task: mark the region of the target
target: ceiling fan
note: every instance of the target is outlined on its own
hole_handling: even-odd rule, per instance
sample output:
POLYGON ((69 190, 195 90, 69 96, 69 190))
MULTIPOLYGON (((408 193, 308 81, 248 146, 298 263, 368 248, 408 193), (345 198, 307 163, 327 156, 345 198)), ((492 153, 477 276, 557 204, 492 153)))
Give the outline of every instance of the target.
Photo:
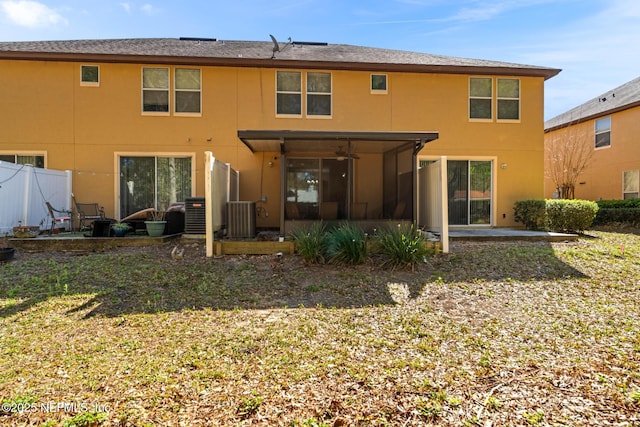
POLYGON ((350 154, 342 149, 342 146, 339 146, 337 151, 335 153, 339 161, 344 160, 349 157, 353 159, 359 159, 359 156, 353 153, 350 154))

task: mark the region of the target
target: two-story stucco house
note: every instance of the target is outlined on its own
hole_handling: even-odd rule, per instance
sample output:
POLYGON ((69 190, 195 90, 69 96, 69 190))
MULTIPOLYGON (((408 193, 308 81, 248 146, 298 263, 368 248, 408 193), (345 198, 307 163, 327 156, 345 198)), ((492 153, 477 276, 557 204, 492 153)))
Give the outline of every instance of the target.
MULTIPOLYGON (((613 200, 639 197, 640 179, 640 77, 626 83, 549 120, 545 124, 545 144, 551 149, 551 144, 566 143, 570 139, 570 144, 577 143, 583 144, 589 151, 589 157, 585 168, 579 176, 575 186, 575 198, 593 200, 613 200)), ((548 172, 545 182, 545 197, 552 197, 557 190, 548 172)), ((553 166, 550 162, 550 156, 546 156, 545 170, 549 171, 553 166)))
POLYGON ((552 68, 347 45, 293 41, 285 43, 183 38, 16 42, 0 43, 0 159, 22 161, 73 172, 73 191, 78 199, 100 202, 109 217, 120 218, 147 207, 159 208, 204 193, 204 153, 208 151, 240 173, 240 200, 260 201, 257 227, 281 229, 292 219, 417 219, 417 169, 447 155, 449 224, 459 226, 514 227, 513 208, 515 201, 543 197, 543 117, 544 81, 560 72, 552 68))

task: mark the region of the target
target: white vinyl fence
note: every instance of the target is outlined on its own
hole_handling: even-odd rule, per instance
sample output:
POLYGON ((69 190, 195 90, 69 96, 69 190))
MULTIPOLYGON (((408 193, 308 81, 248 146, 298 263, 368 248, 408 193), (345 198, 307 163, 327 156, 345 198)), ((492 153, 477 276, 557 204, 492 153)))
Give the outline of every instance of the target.
POLYGON ((439 233, 443 252, 449 253, 449 245, 447 183, 447 156, 441 156, 440 159, 419 170, 419 212, 418 225, 425 228, 426 230, 439 233))
POLYGON ((227 202, 232 201, 237 201, 239 197, 239 172, 233 169, 230 164, 221 162, 215 158, 211 152, 207 151, 205 154, 205 198, 206 220, 206 250, 208 258, 213 256, 213 238, 214 232, 218 231, 227 225, 226 210, 227 202))
POLYGON ((38 168, 28 165, 21 165, 0 161, 0 235, 12 234, 14 226, 38 226, 42 229, 49 229, 52 221, 45 202, 50 203, 53 208, 60 211, 71 211, 72 171, 60 171, 38 168))

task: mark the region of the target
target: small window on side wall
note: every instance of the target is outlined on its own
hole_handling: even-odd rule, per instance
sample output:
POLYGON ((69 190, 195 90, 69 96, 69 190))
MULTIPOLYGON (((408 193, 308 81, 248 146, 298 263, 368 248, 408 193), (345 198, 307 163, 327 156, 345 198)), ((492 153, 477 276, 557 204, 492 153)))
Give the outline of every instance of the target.
POLYGON ((95 65, 81 65, 81 85, 86 86, 99 86, 99 66, 95 65))
POLYGON ((606 118, 595 120, 595 149, 610 147, 611 143, 611 117, 606 117, 606 118))
POLYGON ((376 94, 386 94, 388 91, 387 78, 387 74, 371 74, 371 93, 376 94))

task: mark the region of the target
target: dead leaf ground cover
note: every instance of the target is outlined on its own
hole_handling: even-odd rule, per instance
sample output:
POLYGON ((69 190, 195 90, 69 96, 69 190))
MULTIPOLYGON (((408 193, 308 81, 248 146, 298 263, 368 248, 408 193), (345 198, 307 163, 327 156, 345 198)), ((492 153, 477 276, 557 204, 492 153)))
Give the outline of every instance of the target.
POLYGON ((434 256, 414 271, 381 269, 375 258, 360 266, 305 265, 297 256, 285 256, 281 262, 269 256, 205 259, 202 245, 187 245, 183 261, 170 259, 171 246, 121 249, 103 253, 19 253, 14 261, 0 265, 0 425, 211 426, 248 425, 318 426, 519 425, 597 425, 640 426, 640 236, 630 232, 592 231, 575 243, 454 243, 451 254, 434 256))

